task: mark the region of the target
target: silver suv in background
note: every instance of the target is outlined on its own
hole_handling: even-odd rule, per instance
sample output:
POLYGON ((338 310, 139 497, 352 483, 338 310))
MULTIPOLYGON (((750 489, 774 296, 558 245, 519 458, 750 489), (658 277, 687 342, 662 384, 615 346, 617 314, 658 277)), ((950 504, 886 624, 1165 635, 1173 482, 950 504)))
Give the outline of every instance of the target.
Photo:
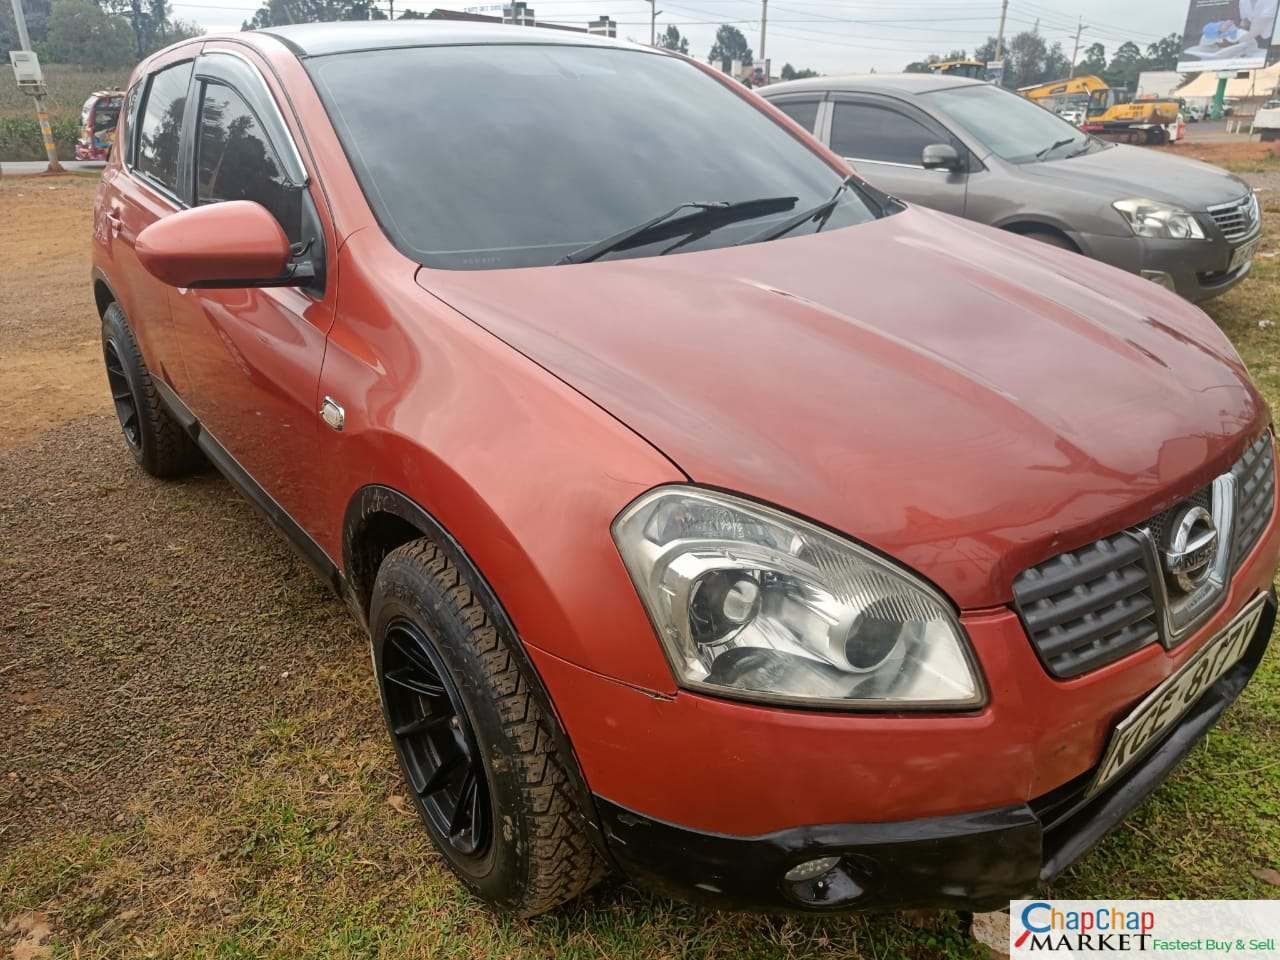
POLYGON ((982 81, 914 74, 819 78, 771 85, 760 92, 765 98, 847 160, 872 183, 902 199, 1067 248, 1151 279, 1196 302, 1224 293, 1248 275, 1261 233, 1260 209, 1253 191, 1242 180, 1219 168, 1152 149, 1104 142, 1070 125, 1051 112, 1019 96, 982 81))

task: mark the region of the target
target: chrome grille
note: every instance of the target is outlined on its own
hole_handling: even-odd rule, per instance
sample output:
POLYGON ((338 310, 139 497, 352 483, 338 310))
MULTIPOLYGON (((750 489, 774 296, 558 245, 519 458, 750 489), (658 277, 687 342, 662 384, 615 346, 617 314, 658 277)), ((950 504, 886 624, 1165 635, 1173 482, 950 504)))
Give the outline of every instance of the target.
MULTIPOLYGON (((1014 602, 1036 651, 1049 673, 1058 678, 1074 677, 1119 659, 1153 642, 1177 643, 1213 609, 1204 605, 1182 617, 1181 599, 1167 597, 1159 560, 1151 545, 1164 543, 1171 520, 1191 502, 1208 508, 1221 479, 1133 529, 1105 537, 1083 547, 1057 555, 1020 573, 1013 583, 1014 602)), ((1265 431, 1230 469, 1235 481, 1235 507, 1232 521, 1229 572, 1234 573, 1273 516, 1276 476, 1271 431, 1265 431)), ((1219 603, 1210 596, 1203 603, 1219 603)))
POLYGON ((1232 468, 1231 472, 1236 480, 1236 508, 1232 546, 1232 570, 1236 569, 1257 541, 1271 516, 1274 507, 1276 474, 1274 466, 1272 437, 1269 431, 1258 438, 1232 468))
POLYGON ((1256 195, 1251 192, 1241 199, 1224 204, 1209 207, 1208 211, 1227 241, 1234 243, 1249 237, 1258 229, 1260 213, 1256 195))

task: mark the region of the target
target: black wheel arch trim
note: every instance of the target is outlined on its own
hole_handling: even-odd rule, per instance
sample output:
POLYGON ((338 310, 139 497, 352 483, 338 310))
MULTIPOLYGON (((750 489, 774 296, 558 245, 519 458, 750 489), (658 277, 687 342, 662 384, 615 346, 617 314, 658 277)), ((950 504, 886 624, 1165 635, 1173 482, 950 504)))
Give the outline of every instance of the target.
POLYGON ((519 661, 526 679, 535 685, 551 715, 553 735, 560 752, 569 761, 564 765, 578 808, 588 814, 586 826, 591 837, 608 862, 614 863, 601 826, 601 817, 564 724, 540 674, 525 648, 519 633, 493 587, 453 535, 429 512, 401 491, 379 484, 370 484, 359 489, 350 499, 343 521, 343 570, 348 604, 358 603, 358 614, 367 629, 369 596, 362 596, 366 591, 356 584, 361 581, 372 583, 374 577, 363 577, 377 570, 360 570, 363 561, 355 549, 371 518, 378 514, 389 514, 411 525, 446 553, 455 566, 468 571, 482 602, 511 642, 512 653, 519 661))

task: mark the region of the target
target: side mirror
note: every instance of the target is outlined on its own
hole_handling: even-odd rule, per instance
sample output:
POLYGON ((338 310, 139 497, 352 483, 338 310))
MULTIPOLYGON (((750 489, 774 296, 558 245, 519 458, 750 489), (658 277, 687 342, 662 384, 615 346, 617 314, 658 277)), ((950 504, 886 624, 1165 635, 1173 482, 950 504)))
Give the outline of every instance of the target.
POLYGON ((922 152, 922 164, 925 169, 935 170, 940 169, 953 172, 960 170, 962 166, 961 158, 955 147, 950 144, 939 143, 926 146, 922 152))
POLYGON ((291 248, 286 234, 274 217, 260 204, 244 200, 224 202, 187 209, 154 222, 138 233, 135 250, 145 269, 163 283, 180 287, 244 287, 300 285, 308 279, 301 271, 290 271, 291 248))

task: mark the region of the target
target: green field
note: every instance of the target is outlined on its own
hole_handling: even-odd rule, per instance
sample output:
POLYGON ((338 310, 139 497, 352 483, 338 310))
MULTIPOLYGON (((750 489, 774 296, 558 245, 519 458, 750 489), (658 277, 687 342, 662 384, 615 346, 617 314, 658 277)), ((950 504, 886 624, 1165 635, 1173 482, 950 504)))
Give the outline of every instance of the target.
MULTIPOLYGON (((65 159, 72 158, 74 141, 77 135, 81 108, 90 94, 98 90, 123 88, 128 79, 130 68, 87 69, 61 64, 45 64, 43 68, 48 89, 46 103, 60 156, 65 159)), ((45 156, 31 98, 19 90, 7 70, 0 73, 0 161, 42 160, 45 156)))

